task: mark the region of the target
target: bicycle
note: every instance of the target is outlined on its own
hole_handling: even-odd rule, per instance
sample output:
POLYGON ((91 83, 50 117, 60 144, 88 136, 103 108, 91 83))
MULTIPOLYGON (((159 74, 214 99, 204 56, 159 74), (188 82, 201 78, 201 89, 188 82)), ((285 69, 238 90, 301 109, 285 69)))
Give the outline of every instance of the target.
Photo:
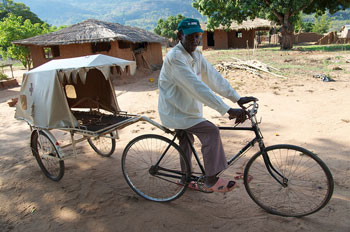
MULTIPOLYGON (((329 201, 333 193, 334 185, 332 174, 324 162, 315 154, 299 146, 285 144, 281 144, 265 147, 262 134, 259 128, 260 123, 257 119, 258 104, 255 100, 248 107, 244 107, 251 123, 249 127, 240 127, 236 125, 232 127, 219 127, 220 130, 245 130, 254 132, 255 137, 242 148, 238 153, 228 160, 228 168, 257 143, 260 150, 250 158, 245 167, 243 177, 245 188, 249 195, 255 203, 269 213, 287 217, 300 217, 312 214, 323 208, 329 201)), ((174 136, 172 140, 160 135, 150 134, 141 135, 130 141, 123 151, 122 160, 122 172, 128 184, 132 190, 145 199, 158 202, 167 202, 178 199, 185 191, 192 180, 199 186, 204 186, 205 170, 192 144, 191 149, 202 173, 191 173, 187 159, 175 141, 179 132, 173 131, 174 136), (179 159, 184 163, 182 169, 179 159), (178 184, 182 180, 186 184, 178 184)))

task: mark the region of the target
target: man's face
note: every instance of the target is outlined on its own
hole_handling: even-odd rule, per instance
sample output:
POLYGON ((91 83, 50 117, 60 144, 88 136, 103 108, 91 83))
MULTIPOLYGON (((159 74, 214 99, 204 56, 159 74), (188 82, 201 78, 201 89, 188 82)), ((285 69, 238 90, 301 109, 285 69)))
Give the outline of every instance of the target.
POLYGON ((183 46, 187 52, 191 54, 193 52, 194 52, 197 46, 201 44, 200 43, 202 38, 202 33, 198 32, 190 34, 187 35, 183 34, 182 35, 180 39, 183 46))

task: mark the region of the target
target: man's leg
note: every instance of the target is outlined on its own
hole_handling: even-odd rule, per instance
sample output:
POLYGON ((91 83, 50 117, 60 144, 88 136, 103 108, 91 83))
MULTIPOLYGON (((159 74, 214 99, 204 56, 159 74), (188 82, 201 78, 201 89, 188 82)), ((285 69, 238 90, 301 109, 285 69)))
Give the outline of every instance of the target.
POLYGON ((202 151, 206 176, 215 176, 227 167, 227 163, 225 155, 223 148, 219 130, 217 126, 212 123, 208 121, 205 121, 185 130, 187 132, 193 134, 197 136, 201 142, 202 146, 202 151))
MULTIPOLYGON (((219 192, 225 192, 232 191, 237 185, 234 181, 230 181, 222 179, 217 177, 217 174, 224 170, 227 166, 227 163, 220 135, 219 128, 209 121, 205 121, 185 130, 188 134, 189 133, 196 135, 200 140, 202 144, 202 151, 206 176, 205 183, 209 190, 219 192)), ((193 135, 191 140, 193 144, 193 135)))
MULTIPOLYGON (((176 132, 178 133, 179 145, 187 159, 190 167, 190 171, 192 171, 192 151, 191 146, 188 141, 184 132, 184 131, 179 130, 181 131, 176 132)), ((187 134, 192 144, 194 143, 194 139, 193 134, 192 134, 189 132, 187 132, 187 134)), ((184 164, 182 160, 181 161, 181 166, 183 170, 184 168, 184 164)))

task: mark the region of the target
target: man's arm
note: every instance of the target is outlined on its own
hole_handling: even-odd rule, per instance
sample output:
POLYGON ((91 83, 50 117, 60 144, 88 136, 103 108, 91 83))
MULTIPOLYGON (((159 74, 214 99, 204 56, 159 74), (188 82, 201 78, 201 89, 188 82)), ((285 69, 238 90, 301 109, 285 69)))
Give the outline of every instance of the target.
MULTIPOLYGON (((237 102, 240 107, 243 108, 243 105, 249 102, 259 100, 254 97, 240 97, 238 93, 234 90, 226 79, 222 77, 222 76, 205 58, 201 55, 202 60, 201 64, 202 72, 202 80, 214 91, 218 93, 222 96, 227 98, 234 102, 237 102)), ((242 123, 247 119, 245 110, 237 108, 230 108, 227 112, 229 115, 229 119, 236 119, 235 123, 242 123)))
POLYGON ((213 109, 216 110, 223 115, 228 111, 230 107, 219 97, 204 83, 198 79, 197 75, 189 68, 184 59, 176 58, 171 63, 173 72, 174 80, 187 94, 192 95, 196 99, 213 109))
POLYGON ((234 90, 226 79, 222 77, 222 75, 204 58, 201 54, 201 62, 202 80, 215 92, 216 92, 222 96, 229 99, 233 102, 237 102, 240 98, 240 95, 234 90))

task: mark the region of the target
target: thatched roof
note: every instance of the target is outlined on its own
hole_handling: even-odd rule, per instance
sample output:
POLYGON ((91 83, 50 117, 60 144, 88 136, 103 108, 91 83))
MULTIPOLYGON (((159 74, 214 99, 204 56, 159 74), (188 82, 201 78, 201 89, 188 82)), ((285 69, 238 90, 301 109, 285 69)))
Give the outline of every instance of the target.
POLYGON ((150 42, 157 42, 161 43, 167 41, 167 39, 153 33, 136 27, 126 26, 122 25, 118 23, 113 23, 101 21, 93 19, 90 19, 52 33, 37 36, 21 40, 14 41, 13 44, 26 45, 52 46, 55 45, 64 45, 81 43, 102 42, 106 42, 110 41, 119 40, 129 41, 133 43, 150 42))
MULTIPOLYGON (((239 24, 236 22, 232 22, 232 23, 229 28, 231 30, 247 30, 256 29, 258 30, 269 29, 275 26, 276 25, 272 22, 268 20, 264 19, 256 18, 257 19, 244 21, 240 24, 239 24)), ((206 25, 207 24, 201 24, 201 26, 204 31, 207 30, 206 25)), ((214 29, 221 29, 221 30, 225 29, 225 27, 221 25, 218 27, 214 29)))

